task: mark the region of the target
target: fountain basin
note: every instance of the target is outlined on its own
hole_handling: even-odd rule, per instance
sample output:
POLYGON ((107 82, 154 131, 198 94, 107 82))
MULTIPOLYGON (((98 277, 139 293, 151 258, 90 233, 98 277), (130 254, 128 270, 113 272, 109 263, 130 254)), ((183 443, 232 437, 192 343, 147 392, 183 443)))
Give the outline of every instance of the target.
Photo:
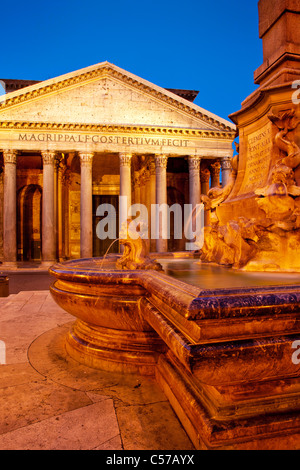
MULTIPOLYGON (((77 319, 67 337, 66 342, 66 349, 70 355, 81 363, 95 368, 125 372, 136 372, 146 375, 153 375, 158 353, 164 348, 162 341, 142 316, 140 312, 139 303, 146 291, 136 280, 134 274, 129 276, 123 271, 111 271, 107 269, 100 269, 103 260, 93 259, 89 260, 78 260, 56 265, 49 270, 56 277, 56 281, 50 288, 51 293, 58 305, 77 319)), ((110 266, 111 262, 106 262, 106 268, 110 266)))
POLYGON ((66 347, 70 355, 80 362, 95 368, 154 375, 197 448, 251 448, 259 445, 259 434, 265 433, 269 446, 275 446, 279 435, 289 443, 296 433, 300 434, 299 410, 300 406, 300 366, 292 361, 293 343, 300 338, 300 285, 281 285, 207 289, 183 282, 160 272, 149 270, 117 270, 113 259, 105 261, 95 258, 88 260, 75 260, 53 266, 49 271, 56 279, 50 291, 58 304, 77 319, 66 339, 66 347), (267 419, 269 426, 265 426, 263 418, 267 419))

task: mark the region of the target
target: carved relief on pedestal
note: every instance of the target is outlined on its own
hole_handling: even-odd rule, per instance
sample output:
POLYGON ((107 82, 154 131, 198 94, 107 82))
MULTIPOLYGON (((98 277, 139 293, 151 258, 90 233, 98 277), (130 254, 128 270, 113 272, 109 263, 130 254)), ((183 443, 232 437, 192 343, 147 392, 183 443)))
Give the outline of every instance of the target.
MULTIPOLYGON (((204 199, 205 206, 211 212, 211 225, 206 229, 205 242, 201 254, 201 260, 229 265, 239 268, 255 270, 284 270, 291 267, 293 261, 296 269, 298 270, 297 257, 300 247, 300 188, 295 181, 295 170, 300 164, 300 148, 292 138, 288 137, 288 133, 296 129, 300 122, 295 116, 295 110, 290 110, 277 115, 271 114, 268 119, 279 129, 274 139, 274 143, 282 153, 270 172, 262 176, 261 180, 267 181, 266 185, 255 190, 256 200, 264 215, 258 218, 249 219, 242 217, 229 222, 225 226, 220 226, 215 210, 221 202, 225 201, 232 188, 236 176, 238 157, 233 162, 233 170, 230 184, 220 191, 212 189, 204 199), (288 252, 290 259, 286 260, 288 252), (268 264, 269 259, 274 260, 268 264)), ((244 185, 249 184, 245 179, 244 185)))
POLYGON ((281 155, 271 172, 271 178, 269 184, 263 188, 260 188, 255 191, 258 197, 257 201, 260 207, 265 213, 267 217, 272 219, 276 227, 279 225, 281 229, 286 230, 298 229, 300 226, 299 220, 300 208, 299 200, 295 200, 300 196, 300 188, 296 183, 294 170, 300 165, 300 148, 294 141, 289 139, 287 135, 290 131, 295 130, 300 121, 295 116, 295 111, 291 110, 277 115, 272 114, 268 117, 278 129, 277 133, 274 140, 276 145, 285 155, 281 155))

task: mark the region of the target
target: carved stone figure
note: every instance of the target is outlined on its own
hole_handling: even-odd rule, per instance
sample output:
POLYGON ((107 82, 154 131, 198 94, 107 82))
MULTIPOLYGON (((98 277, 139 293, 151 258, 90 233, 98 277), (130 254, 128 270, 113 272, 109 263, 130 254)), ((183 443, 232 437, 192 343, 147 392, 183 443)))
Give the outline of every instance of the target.
MULTIPOLYGON (((201 195, 201 201, 204 205, 207 210, 215 209, 219 205, 228 198, 233 188, 237 175, 239 155, 235 155, 231 160, 232 171, 230 175, 228 183, 222 188, 218 187, 214 187, 210 189, 207 195, 201 195)), ((238 143, 236 144, 237 152, 239 149, 238 143)))
POLYGON ((121 233, 120 244, 124 246, 124 251, 122 257, 117 260, 116 265, 117 269, 137 270, 138 269, 151 269, 159 271, 163 270, 162 266, 157 262, 149 257, 149 251, 147 241, 137 234, 140 230, 142 233, 142 228, 140 223, 136 228, 136 230, 131 230, 130 227, 131 219, 128 219, 127 222, 122 225, 121 233))
POLYGON ((282 164, 294 169, 300 164, 300 149, 296 143, 292 141, 290 141, 287 137, 288 132, 295 130, 299 123, 295 115, 295 109, 282 113, 284 114, 278 115, 271 114, 267 117, 278 127, 279 131, 275 137, 275 143, 279 149, 285 152, 288 155, 280 160, 279 159, 278 165, 282 164))

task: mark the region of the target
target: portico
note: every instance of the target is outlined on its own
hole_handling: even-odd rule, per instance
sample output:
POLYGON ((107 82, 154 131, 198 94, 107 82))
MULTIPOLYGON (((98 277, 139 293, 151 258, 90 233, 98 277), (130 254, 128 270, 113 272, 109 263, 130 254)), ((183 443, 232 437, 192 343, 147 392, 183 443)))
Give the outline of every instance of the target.
MULTIPOLYGON (((98 203, 111 201, 116 206, 116 212, 123 221, 131 204, 143 203, 151 215, 151 204, 190 204, 194 207, 200 202, 200 193, 206 193, 211 186, 227 183, 235 129, 232 124, 208 112, 174 93, 156 86, 107 62, 51 80, 35 84, 8 94, 6 99, 0 106, 0 153, 3 159, 3 229, 3 262, 12 264, 24 259, 24 240, 32 246, 31 259, 49 264, 58 259, 99 256, 104 254, 108 241, 98 241, 96 234, 97 215, 96 210, 98 203), (29 185, 33 194, 27 217, 19 218, 27 199, 21 196, 29 185), (127 207, 119 203, 118 196, 127 196, 127 207)), ((150 251, 183 251, 182 240, 174 240, 171 229, 171 240, 161 236, 156 240, 149 238, 150 251)), ((156 227, 160 236, 165 226, 161 224, 156 227)), ((149 235, 155 232, 154 227, 149 226, 149 235)), ((112 250, 119 250, 117 242, 112 250)))

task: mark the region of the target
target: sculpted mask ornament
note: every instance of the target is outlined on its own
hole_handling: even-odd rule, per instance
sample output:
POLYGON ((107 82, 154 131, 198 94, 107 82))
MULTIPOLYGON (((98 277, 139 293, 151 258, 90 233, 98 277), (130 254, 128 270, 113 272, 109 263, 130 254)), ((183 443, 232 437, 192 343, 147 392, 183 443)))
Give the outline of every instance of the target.
POLYGON ((116 263, 117 269, 138 270, 146 270, 150 269, 160 271, 162 271, 162 266, 154 260, 149 257, 149 251, 147 241, 139 235, 139 231, 142 235, 144 232, 141 222, 136 227, 133 220, 129 219, 124 223, 122 225, 120 235, 120 244, 124 246, 124 252, 121 258, 120 257, 116 263), (131 222, 134 225, 131 227, 131 222))

